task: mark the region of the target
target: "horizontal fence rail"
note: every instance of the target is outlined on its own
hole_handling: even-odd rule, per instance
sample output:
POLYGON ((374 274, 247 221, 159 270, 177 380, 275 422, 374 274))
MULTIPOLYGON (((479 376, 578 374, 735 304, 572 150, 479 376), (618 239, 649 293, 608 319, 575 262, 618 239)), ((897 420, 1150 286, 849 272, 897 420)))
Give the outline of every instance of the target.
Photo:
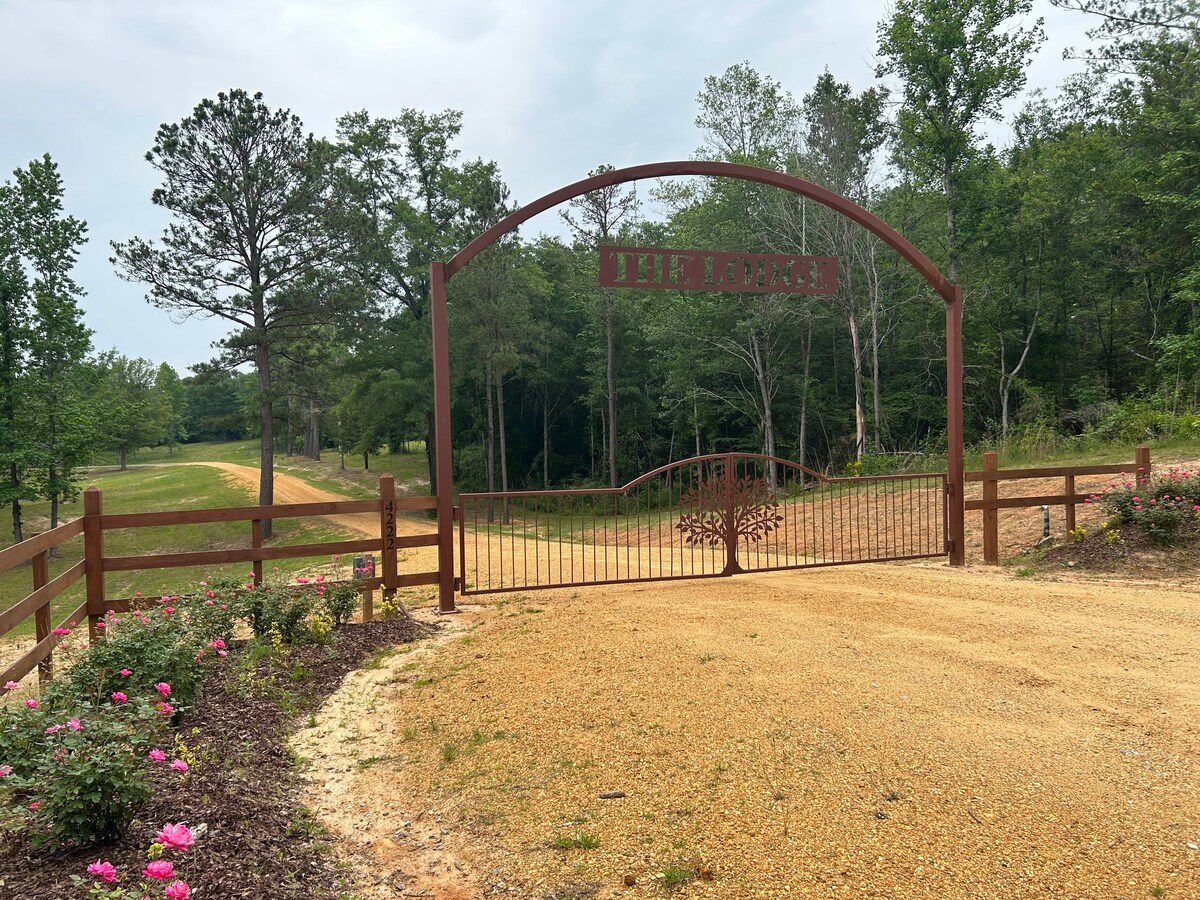
POLYGON ((51 625, 51 602, 85 575, 86 563, 80 562, 51 579, 49 566, 50 554, 52 550, 84 533, 82 520, 74 520, 0 551, 0 573, 27 563, 31 564, 32 592, 0 614, 0 636, 6 634, 31 616, 35 618, 35 644, 0 673, 0 683, 18 681, 37 667, 41 679, 51 678, 53 665, 52 654, 57 639, 52 633, 53 627, 62 627, 84 615, 86 604, 67 615, 58 626, 51 625))
POLYGON ((1149 447, 1139 445, 1136 449, 1134 462, 1130 463, 1010 469, 998 469, 998 454, 990 451, 984 454, 982 471, 964 472, 965 482, 983 482, 983 499, 965 501, 964 508, 968 511, 979 510, 983 512, 983 554, 985 564, 999 565, 999 510, 1045 506, 1065 506, 1065 530, 1069 533, 1076 528, 1075 506, 1086 502, 1092 494, 1076 492, 1075 477, 1135 473, 1148 478, 1152 469, 1149 447), (998 483, 1002 481, 1054 478, 1063 478, 1064 493, 1057 494, 999 498, 998 483))
POLYGON ((782 459, 754 454, 719 454, 671 463, 617 489, 463 493, 459 499, 460 584, 465 595, 543 588, 725 576, 738 573, 941 556, 947 554, 946 479, 943 473, 834 479, 782 459))
POLYGON ((97 621, 109 610, 124 612, 145 600, 106 597, 104 574, 108 572, 163 569, 192 566, 251 563, 254 583, 263 583, 263 561, 377 552, 382 563, 375 578, 356 578, 353 584, 364 592, 364 620, 372 618, 373 591, 381 588, 386 598, 400 588, 439 583, 438 571, 399 574, 396 554, 402 549, 438 545, 438 534, 398 535, 396 513, 405 510, 430 510, 436 508, 436 497, 395 497, 394 477, 387 475, 380 478, 380 496, 372 499, 118 514, 103 514, 101 492, 94 487, 84 491, 84 516, 0 551, 0 573, 31 562, 33 591, 0 614, 0 638, 34 615, 36 644, 0 673, 0 682, 19 681, 37 667, 42 680, 51 677, 56 639, 51 623, 51 602, 82 578, 86 583, 86 601, 62 620, 61 627, 87 618, 93 640, 97 621), (248 548, 159 553, 130 556, 107 556, 103 540, 106 531, 240 521, 249 522, 248 548), (264 547, 261 524, 268 520, 372 513, 379 517, 379 536, 353 540, 264 547), (82 535, 83 559, 51 579, 49 575, 50 550, 82 535))

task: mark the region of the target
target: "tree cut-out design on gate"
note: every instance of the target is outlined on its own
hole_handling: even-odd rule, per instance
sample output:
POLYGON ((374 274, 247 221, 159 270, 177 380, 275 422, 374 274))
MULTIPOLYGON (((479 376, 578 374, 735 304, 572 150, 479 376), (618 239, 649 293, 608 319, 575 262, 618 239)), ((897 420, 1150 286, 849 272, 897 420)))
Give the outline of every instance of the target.
POLYGON ((693 512, 685 513, 675 527, 682 532, 688 545, 714 548, 725 545, 730 534, 749 543, 757 543, 775 531, 784 519, 769 484, 765 478, 748 475, 737 478, 722 474, 704 478, 681 495, 681 505, 693 508, 693 512))

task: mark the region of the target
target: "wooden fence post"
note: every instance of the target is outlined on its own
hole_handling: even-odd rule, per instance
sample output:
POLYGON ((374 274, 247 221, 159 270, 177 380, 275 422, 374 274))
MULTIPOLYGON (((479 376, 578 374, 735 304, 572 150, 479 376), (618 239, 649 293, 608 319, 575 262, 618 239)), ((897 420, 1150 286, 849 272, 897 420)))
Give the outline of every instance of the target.
MULTIPOLYGON (((253 519, 251 523, 252 525, 252 549, 260 549, 263 547, 263 531, 261 519, 253 519)), ((256 586, 261 586, 263 583, 263 561, 260 559, 252 561, 253 581, 256 586)))
POLYGON ((397 585, 396 513, 394 500, 395 494, 394 476, 388 474, 380 477, 381 517, 382 563, 382 598, 386 600, 394 597, 397 585))
MULTIPOLYGON (((1075 504, 1069 500, 1065 505, 1065 525, 1067 533, 1070 534, 1076 527, 1075 504)), ((1075 477, 1073 474, 1064 476, 1064 480, 1065 494, 1069 497, 1074 496, 1076 492, 1075 485, 1075 477)))
MULTIPOLYGON (((992 508, 983 510, 983 551, 985 564, 994 565, 999 565, 998 528, 998 509, 992 508)), ((993 478, 987 478, 986 473, 982 485, 984 501, 994 500, 998 499, 998 481, 993 478)), ((998 454, 994 452, 985 452, 983 459, 983 473, 998 471, 998 454)))
POLYGON ((1136 466, 1140 471, 1136 473, 1139 477, 1149 478, 1151 473, 1151 460, 1149 446, 1138 446, 1135 452, 1135 462, 1136 466))
MULTIPOLYGON (((45 586, 49 580, 49 572, 48 561, 49 551, 44 551, 35 555, 32 560, 32 584, 34 592, 45 586)), ((35 610, 35 642, 39 643, 51 635, 51 601, 47 600, 44 604, 35 610)), ((52 676, 52 652, 38 666, 39 681, 43 686, 52 676)))
POLYGON ((374 589, 367 589, 363 591, 363 608, 362 619, 364 623, 373 621, 373 613, 374 589))
POLYGON ((105 588, 105 577, 103 569, 104 546, 103 531, 101 527, 102 497, 100 490, 94 486, 86 489, 83 494, 84 506, 84 548, 86 600, 90 640, 96 640, 96 624, 104 612, 105 588))

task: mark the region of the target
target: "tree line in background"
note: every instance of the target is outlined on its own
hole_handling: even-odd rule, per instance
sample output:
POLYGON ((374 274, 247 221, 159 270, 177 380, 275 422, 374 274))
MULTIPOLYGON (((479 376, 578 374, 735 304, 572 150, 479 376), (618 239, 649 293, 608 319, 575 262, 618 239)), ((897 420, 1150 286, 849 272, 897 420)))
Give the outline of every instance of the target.
MULTIPOLYGON (((858 93, 827 70, 799 96, 745 62, 704 80, 697 99, 698 157, 785 170, 846 196, 894 226, 964 288, 966 429, 970 442, 1090 432, 1136 441, 1168 428, 1200 429, 1200 261, 1200 17, 1196 1, 1053 0, 1098 18, 1085 69, 1052 96, 1030 95, 1011 121, 1012 143, 998 150, 979 135, 1024 88, 1026 68, 1043 40, 1029 0, 902 0, 878 29, 878 85, 858 93)), ((62 212, 62 186, 50 158, 33 163, 0 193, 0 378, 4 380, 0 449, 17 535, 23 499, 72 496, 72 474, 94 446, 126 451, 155 442, 259 437, 262 447, 261 503, 270 503, 273 455, 334 449, 354 458, 424 440, 435 490, 428 270, 516 208, 496 163, 459 157, 460 112, 405 110, 394 118, 348 113, 330 138, 313 138, 287 110, 272 110, 259 95, 235 90, 201 102, 189 117, 160 128, 147 158, 163 177, 151 200, 172 216, 161 237, 113 243, 113 261, 120 276, 149 287, 148 301, 183 316, 221 317, 231 327, 217 357, 181 379, 167 367, 92 352, 69 272, 85 227, 62 212)), ((944 317, 940 302, 896 254, 850 221, 789 193, 729 179, 664 180, 648 188, 655 216, 633 186, 616 186, 576 199, 560 212, 568 239, 512 233, 482 253, 449 283, 455 483, 464 488, 504 489, 582 483, 616 485, 665 462, 704 452, 752 449, 817 467, 869 471, 945 450, 944 317), (600 289, 597 246, 606 243, 833 255, 839 258, 839 290, 829 298, 600 289)))

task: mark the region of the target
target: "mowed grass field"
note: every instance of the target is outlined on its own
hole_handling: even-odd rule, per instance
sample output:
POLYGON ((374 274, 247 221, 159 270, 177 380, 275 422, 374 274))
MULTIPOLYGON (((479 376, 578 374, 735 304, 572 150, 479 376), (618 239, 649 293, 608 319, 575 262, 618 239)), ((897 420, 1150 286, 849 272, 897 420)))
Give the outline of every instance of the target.
MULTIPOLYGON (((297 476, 318 487, 353 498, 366 498, 378 495, 379 476, 386 473, 394 475, 399 495, 427 493, 428 487, 428 467, 423 443, 413 442, 406 451, 372 454, 369 459, 370 468, 364 470, 362 456, 347 455, 345 470, 339 470, 337 450, 323 450, 321 459, 316 461, 297 456, 276 455, 275 472, 297 476)), ((230 442, 185 444, 170 451, 164 447, 143 449, 129 456, 129 465, 134 466, 163 463, 224 462, 258 468, 260 460, 258 440, 230 442)), ((115 458, 102 455, 96 459, 104 467, 115 466, 115 458)))
MULTIPOLYGON (((254 505, 256 499, 242 487, 231 484, 223 472, 208 466, 183 464, 164 466, 133 466, 124 472, 113 469, 95 470, 82 480, 86 486, 96 485, 102 492, 104 513, 121 513, 254 505)), ((109 531, 105 533, 105 553, 111 556, 238 548, 250 545, 250 523, 235 522, 109 531)), ((199 580, 222 575, 244 575, 250 564, 236 566, 166 569, 137 572, 114 572, 105 576, 108 597, 128 597, 139 591, 149 597, 195 589, 199 580)), ((344 540, 353 537, 323 519, 277 519, 272 545, 344 540)), ((27 564, 0 574, 0 610, 9 608, 32 590, 32 573, 27 564)), ((83 558, 83 537, 75 537, 60 547, 60 556, 49 564, 52 578, 83 558)), ((85 599, 82 579, 52 602, 55 622, 85 599)), ((35 503, 24 506, 27 535, 49 528, 49 503, 35 503)), ((283 575, 303 571, 330 562, 320 558, 309 560, 284 560, 277 563, 283 575)), ((82 514, 82 500, 62 505, 60 516, 64 522, 82 514)), ((32 637, 34 625, 32 616, 3 639, 32 637)))

